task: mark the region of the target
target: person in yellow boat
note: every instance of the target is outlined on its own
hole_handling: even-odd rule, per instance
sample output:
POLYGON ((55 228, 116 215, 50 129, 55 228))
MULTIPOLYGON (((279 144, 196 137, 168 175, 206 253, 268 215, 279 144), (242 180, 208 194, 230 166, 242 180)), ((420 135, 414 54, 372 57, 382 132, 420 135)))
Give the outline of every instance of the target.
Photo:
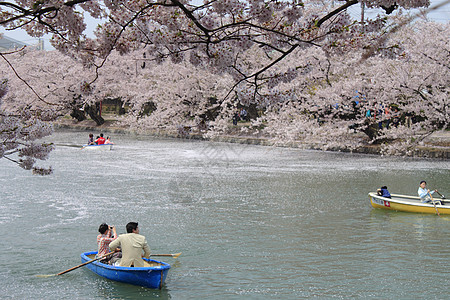
POLYGON ((137 222, 131 222, 126 225, 127 234, 123 234, 109 244, 110 251, 114 251, 115 249, 120 247, 122 251, 122 258, 115 264, 125 267, 144 267, 144 261, 141 257, 149 258, 150 254, 150 249, 144 236, 139 234, 139 228, 137 222))
POLYGON ((377 194, 383 197, 387 198, 391 198, 391 194, 389 192, 387 188, 387 186, 382 186, 381 188, 377 190, 377 194))
MULTIPOLYGON (((431 195, 435 192, 437 192, 437 190, 431 191, 425 187, 427 185, 426 181, 421 181, 419 185, 418 192, 419 197, 421 198, 421 202, 423 203, 427 203, 431 202, 431 195)), ((439 202, 441 201, 437 201, 435 202, 439 202)))

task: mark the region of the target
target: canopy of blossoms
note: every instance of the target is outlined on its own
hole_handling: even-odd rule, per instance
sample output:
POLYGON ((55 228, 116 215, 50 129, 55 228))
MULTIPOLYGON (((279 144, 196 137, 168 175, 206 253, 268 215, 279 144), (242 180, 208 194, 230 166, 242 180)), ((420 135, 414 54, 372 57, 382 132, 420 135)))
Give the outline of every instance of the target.
MULTIPOLYGON (((215 104, 219 114, 212 122, 213 133, 223 131, 229 122, 232 112, 238 105, 256 105, 265 112, 253 124, 281 141, 293 139, 315 139, 321 148, 328 148, 340 143, 350 132, 362 132, 374 142, 422 130, 428 132, 448 126, 448 26, 406 27, 411 19, 403 14, 405 9, 429 6, 429 2, 424 0, 394 1, 321 1, 231 0, 179 1, 175 0, 141 1, 43 0, 38 3, 31 1, 0 1, 0 24, 8 29, 23 28, 32 36, 52 35, 51 43, 61 53, 78 62, 67 61, 51 66, 52 62, 65 60, 42 58, 34 54, 0 54, 4 64, 0 89, 0 100, 3 108, 0 133, 4 135, 1 158, 20 153, 17 161, 23 168, 32 169, 36 159, 45 159, 52 146, 41 144, 37 146, 32 142, 52 132, 46 122, 65 114, 71 109, 100 101, 106 96, 121 97, 131 105, 136 113, 124 121, 138 125, 174 126, 185 119, 196 120, 215 104), (388 118, 379 113, 378 118, 366 118, 367 110, 380 111, 379 105, 400 110, 428 121, 406 128, 396 127, 390 130, 384 125, 373 133, 373 127, 388 118), (386 13, 369 20, 355 20, 347 12, 347 8, 361 3, 370 8, 382 8, 386 13), (133 74, 133 63, 145 53, 145 58, 163 66, 153 68, 159 75, 133 74), (87 14, 100 21, 93 39, 85 34, 87 14), (148 117, 139 118, 140 108, 149 101, 156 102, 158 109, 148 117), (423 34, 429 35, 435 48, 420 41, 423 34), (214 104, 206 99, 210 97, 218 99, 214 104), (423 68, 410 69, 419 63, 423 68)), ((385 150, 392 153, 407 153, 396 148, 385 150)), ((45 173, 43 169, 35 168, 36 172, 45 173)))

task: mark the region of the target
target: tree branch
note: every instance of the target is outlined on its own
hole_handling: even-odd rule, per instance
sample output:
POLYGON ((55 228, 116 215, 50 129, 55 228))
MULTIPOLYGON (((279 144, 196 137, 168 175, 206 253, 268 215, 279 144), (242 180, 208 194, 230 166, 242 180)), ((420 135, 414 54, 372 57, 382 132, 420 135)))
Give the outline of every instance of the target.
POLYGON ((335 15, 345 10, 349 7, 358 3, 358 1, 356 0, 353 0, 346 2, 346 4, 345 4, 326 15, 316 22, 316 27, 320 27, 322 24, 335 15))
MULTIPOLYGON (((35 94, 38 99, 46 104, 51 105, 58 105, 60 104, 51 103, 46 101, 29 85, 27 81, 22 78, 17 72, 14 67, 8 60, 3 53, 0 52, 0 57, 2 57, 10 67, 18 78, 35 94)), ((22 50, 27 46, 25 46, 20 49, 22 50)))

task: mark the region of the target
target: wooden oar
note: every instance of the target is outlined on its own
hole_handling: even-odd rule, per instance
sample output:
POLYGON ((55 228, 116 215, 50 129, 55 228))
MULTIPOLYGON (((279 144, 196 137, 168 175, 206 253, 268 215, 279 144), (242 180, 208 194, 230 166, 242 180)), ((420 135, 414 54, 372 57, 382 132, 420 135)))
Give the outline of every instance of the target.
POLYGON ((101 260, 105 258, 110 255, 114 254, 115 252, 115 251, 106 254, 93 260, 88 261, 79 265, 69 269, 56 274, 42 275, 35 275, 38 277, 47 277, 58 276, 64 274, 81 267, 96 261, 101 260))
POLYGON ((429 194, 431 198, 431 200, 433 204, 435 209, 438 216, 440 217, 440 215, 437 208, 433 198, 430 192, 429 194))
POLYGON ((80 145, 74 144, 60 144, 56 143, 52 145, 57 146, 71 147, 78 148, 80 147, 80 145))
POLYGON ((172 254, 152 254, 149 256, 167 256, 171 257, 176 258, 182 254, 182 252, 178 253, 172 254))
POLYGON ((447 200, 444 195, 443 195, 437 191, 435 192, 440 195, 442 199, 443 199, 447 200))

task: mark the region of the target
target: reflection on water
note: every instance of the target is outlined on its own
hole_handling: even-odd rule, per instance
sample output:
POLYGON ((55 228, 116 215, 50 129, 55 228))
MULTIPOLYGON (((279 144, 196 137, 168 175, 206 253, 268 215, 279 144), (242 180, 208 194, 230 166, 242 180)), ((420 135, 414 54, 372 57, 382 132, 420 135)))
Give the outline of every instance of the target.
POLYGON ((403 212, 399 212, 377 209, 373 209, 370 214, 371 218, 375 224, 380 224, 380 218, 383 222, 380 229, 383 229, 386 225, 390 225, 390 228, 394 227, 403 229, 409 234, 408 237, 418 240, 423 240, 430 241, 433 237, 437 239, 435 243, 442 243, 442 238, 439 234, 440 230, 433 230, 434 226, 442 226, 439 224, 445 224, 450 222, 450 215, 441 215, 436 223, 437 216, 432 214, 419 214, 403 212))
MULTIPOLYGON (((449 194, 449 162, 389 158, 232 144, 156 139, 140 136, 113 135, 115 149, 106 152, 84 151, 74 147, 57 146, 49 161, 55 170, 53 176, 35 177, 4 160, 0 160, 0 228, 7 241, 0 255, 0 278, 5 284, 0 287, 2 294, 15 299, 41 298, 52 299, 134 299, 139 297, 165 299, 281 298, 294 299, 310 297, 329 298, 365 297, 376 298, 443 298, 449 293, 441 286, 449 281, 443 270, 448 268, 447 258, 450 251, 444 246, 449 237, 450 217, 396 212, 372 209, 366 193, 386 184, 391 193, 415 194, 419 180, 426 179, 430 187, 449 194), (35 278, 35 274, 53 274, 80 264, 80 253, 94 249, 98 225, 103 222, 116 225, 120 234, 125 232, 125 223, 138 220, 142 234, 146 235, 153 253, 183 253, 177 260, 168 258, 164 261, 173 264, 165 286, 161 292, 114 282, 102 278, 85 269, 78 269, 64 275, 47 279, 35 278)), ((56 133, 52 138, 57 145, 82 143, 86 140, 87 132, 56 133)))

